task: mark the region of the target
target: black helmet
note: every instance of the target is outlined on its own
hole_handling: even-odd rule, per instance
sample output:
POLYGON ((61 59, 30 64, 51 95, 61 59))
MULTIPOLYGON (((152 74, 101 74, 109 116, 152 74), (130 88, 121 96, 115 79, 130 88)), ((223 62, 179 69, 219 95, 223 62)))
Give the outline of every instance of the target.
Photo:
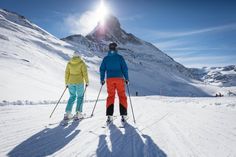
POLYGON ((109 50, 116 50, 117 44, 114 42, 113 42, 109 44, 109 50))

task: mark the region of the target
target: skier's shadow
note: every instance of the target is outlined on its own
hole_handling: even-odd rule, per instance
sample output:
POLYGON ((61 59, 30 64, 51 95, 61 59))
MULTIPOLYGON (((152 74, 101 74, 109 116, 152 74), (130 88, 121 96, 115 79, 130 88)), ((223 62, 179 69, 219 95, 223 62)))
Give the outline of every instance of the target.
POLYGON ((96 151, 97 157, 111 157, 109 156, 116 157, 142 157, 146 156, 151 157, 167 157, 167 156, 164 151, 159 148, 154 142, 149 135, 142 135, 143 139, 143 140, 134 127, 128 124, 125 128, 125 132, 124 134, 114 125, 110 125, 109 129, 110 131, 110 139, 106 141, 106 135, 100 135, 99 138, 99 142, 98 147, 96 151))
POLYGON ((66 127, 58 126, 54 128, 50 129, 51 128, 46 128, 43 130, 37 133, 21 143, 11 150, 7 155, 10 157, 42 157, 50 155, 58 151, 68 144, 75 136, 79 134, 80 130, 75 130, 76 128, 79 124, 79 122, 73 122, 72 124, 66 127))

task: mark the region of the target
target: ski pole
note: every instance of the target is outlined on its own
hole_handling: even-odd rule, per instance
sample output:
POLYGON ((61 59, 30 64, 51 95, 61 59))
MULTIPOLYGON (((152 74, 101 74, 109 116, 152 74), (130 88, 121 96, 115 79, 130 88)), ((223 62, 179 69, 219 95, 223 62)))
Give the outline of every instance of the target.
POLYGON ((132 112, 134 123, 136 123, 134 113, 131 99, 130 94, 129 88, 128 84, 126 84, 128 91, 130 103, 132 111, 132 112))
POLYGON ((84 98, 87 87, 86 85, 85 87, 82 98, 84 99, 82 99, 83 101, 84 104, 85 102, 84 98))
POLYGON ((53 114, 59 103, 64 94, 68 87, 67 85, 61 96, 53 110, 49 118, 51 118, 53 114))
POLYGON ((98 100, 102 89, 103 85, 101 85, 100 90, 97 97, 93 110, 91 116, 92 118, 96 105, 98 100))
POLYGON ((84 98, 87 87, 86 85, 83 93, 83 97, 82 95, 83 99, 84 101, 84 98))

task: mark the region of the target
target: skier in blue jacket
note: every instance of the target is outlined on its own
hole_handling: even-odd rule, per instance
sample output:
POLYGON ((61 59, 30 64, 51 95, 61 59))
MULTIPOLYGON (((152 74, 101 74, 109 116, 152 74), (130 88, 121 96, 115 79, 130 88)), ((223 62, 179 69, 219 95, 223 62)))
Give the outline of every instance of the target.
POLYGON ((128 84, 129 82, 128 72, 128 68, 126 63, 123 57, 117 53, 117 48, 116 50, 117 44, 115 43, 111 43, 110 45, 109 43, 109 48, 108 55, 104 58, 100 67, 100 80, 102 85, 106 84, 105 83, 105 73, 106 75, 107 89, 108 95, 106 103, 106 107, 107 123, 111 122, 113 118, 112 118, 114 110, 115 91, 117 91, 119 99, 120 109, 120 114, 122 118, 122 122, 124 122, 127 118, 127 107, 128 107, 126 94, 125 91, 125 83, 128 84))

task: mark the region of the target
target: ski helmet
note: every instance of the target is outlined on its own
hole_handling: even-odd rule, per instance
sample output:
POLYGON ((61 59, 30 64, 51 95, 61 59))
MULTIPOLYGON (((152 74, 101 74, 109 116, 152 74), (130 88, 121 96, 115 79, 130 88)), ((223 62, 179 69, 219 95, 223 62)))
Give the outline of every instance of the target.
POLYGON ((113 42, 109 44, 109 50, 116 50, 117 44, 114 42, 113 42))

